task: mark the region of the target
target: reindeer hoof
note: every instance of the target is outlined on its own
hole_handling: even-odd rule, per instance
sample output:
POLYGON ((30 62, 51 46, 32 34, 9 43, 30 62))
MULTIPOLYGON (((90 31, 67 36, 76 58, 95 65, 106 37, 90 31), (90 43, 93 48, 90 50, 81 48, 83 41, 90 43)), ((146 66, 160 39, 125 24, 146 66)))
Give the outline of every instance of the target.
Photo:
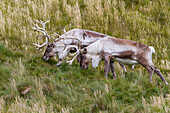
POLYGON ((117 77, 113 77, 114 81, 116 78, 117 77))
POLYGON ((165 84, 168 85, 168 83, 169 82, 165 81, 165 84))
POLYGON ((57 68, 58 67, 61 65, 56 64, 57 68))
POLYGON ((57 63, 56 65, 58 68, 61 64, 62 63, 57 63))

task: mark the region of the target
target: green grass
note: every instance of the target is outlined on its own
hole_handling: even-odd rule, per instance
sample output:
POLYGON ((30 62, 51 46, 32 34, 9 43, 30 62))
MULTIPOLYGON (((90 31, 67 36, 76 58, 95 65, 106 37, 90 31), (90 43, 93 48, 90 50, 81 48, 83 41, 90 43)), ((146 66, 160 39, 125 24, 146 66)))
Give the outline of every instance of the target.
POLYGON ((10 1, 0 1, 0 112, 61 112, 128 112, 142 112, 146 113, 161 112, 170 112, 170 92, 169 85, 165 85, 158 76, 154 73, 152 83, 149 83, 149 72, 141 66, 136 66, 134 70, 127 66, 126 78, 122 76, 122 70, 116 62, 116 66, 117 80, 112 80, 112 75, 110 72, 108 80, 104 76, 104 64, 103 62, 95 69, 93 69, 91 64, 87 70, 82 70, 76 61, 71 66, 64 62, 60 67, 56 67, 57 61, 52 58, 47 63, 42 60, 43 51, 38 51, 33 47, 33 43, 36 42, 36 37, 38 33, 32 30, 33 20, 37 19, 50 20, 46 27, 49 34, 55 32, 63 33, 62 32, 59 27, 65 27, 67 31, 76 28, 80 28, 92 30, 107 34, 118 38, 129 39, 152 46, 156 49, 156 54, 153 54, 153 61, 156 67, 158 67, 167 81, 170 82, 170 56, 169 52, 170 48, 169 44, 170 42, 169 37, 170 29, 169 18, 170 16, 168 2, 167 0, 158 1, 138 0, 140 1, 124 0, 119 1, 105 0, 92 1, 88 0, 72 0, 68 1, 54 0, 35 1, 29 0, 21 0, 20 2, 10 1), (22 92, 30 88, 30 90, 24 94, 22 92))

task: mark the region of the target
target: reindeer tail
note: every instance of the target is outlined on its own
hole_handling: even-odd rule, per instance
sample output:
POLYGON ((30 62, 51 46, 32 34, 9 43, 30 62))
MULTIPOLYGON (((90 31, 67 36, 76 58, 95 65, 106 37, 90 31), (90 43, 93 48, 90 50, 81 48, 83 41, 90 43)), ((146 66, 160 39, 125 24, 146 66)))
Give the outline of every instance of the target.
POLYGON ((150 46, 149 47, 152 53, 155 53, 155 51, 154 47, 150 46))

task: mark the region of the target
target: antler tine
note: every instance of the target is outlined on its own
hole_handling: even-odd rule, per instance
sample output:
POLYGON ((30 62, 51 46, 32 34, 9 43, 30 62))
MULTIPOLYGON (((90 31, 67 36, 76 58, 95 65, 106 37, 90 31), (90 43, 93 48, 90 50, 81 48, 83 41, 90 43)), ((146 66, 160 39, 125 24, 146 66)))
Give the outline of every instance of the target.
POLYGON ((67 39, 74 39, 78 41, 78 47, 81 48, 82 43, 79 39, 78 37, 69 36, 67 39))
POLYGON ((80 50, 82 43, 78 38, 79 37, 67 36, 60 36, 60 35, 58 36, 62 38, 57 39, 53 40, 56 42, 59 41, 63 43, 64 44, 63 42, 64 40, 69 39, 74 39, 78 41, 78 47, 80 50), (62 39, 63 41, 61 41, 62 39))
POLYGON ((73 62, 80 52, 78 52, 80 51, 76 52, 76 54, 73 58, 72 60, 68 61, 66 59, 66 62, 70 64, 71 66, 73 62))
POLYGON ((49 22, 51 20, 47 20, 47 22, 46 20, 44 24, 43 21, 41 21, 44 29, 45 29, 45 24, 49 22))
POLYGON ((66 32, 67 33, 65 29, 66 28, 61 28, 61 29, 64 33, 66 35, 67 35, 66 32))
POLYGON ((44 22, 40 20, 41 21, 35 20, 36 24, 33 25, 35 26, 31 28, 37 31, 41 32, 45 35, 39 35, 36 37, 42 37, 40 38, 45 37, 46 37, 46 42, 41 45, 39 45, 39 40, 37 44, 34 44, 34 47, 35 45, 38 49, 39 50, 44 46, 47 44, 48 44, 50 37, 46 31, 45 28, 46 23, 50 21, 48 20, 45 22, 44 22), (42 25, 42 27, 39 26, 38 23, 42 25))
POLYGON ((49 36, 48 35, 45 29, 45 27, 46 23, 50 21, 51 20, 47 20, 44 24, 43 21, 39 20, 41 21, 36 20, 34 21, 42 25, 44 27, 42 28, 37 25, 39 24, 35 24, 33 25, 37 27, 32 27, 33 29, 44 33, 44 35, 45 35, 49 36))
POLYGON ((72 37, 71 35, 69 38, 66 39, 74 39, 78 41, 78 46, 77 45, 74 45, 74 46, 73 45, 70 45, 70 47, 75 47, 76 48, 77 52, 74 53, 74 54, 69 53, 71 54, 71 56, 74 56, 72 60, 69 61, 65 61, 71 65, 71 66, 76 57, 78 56, 79 53, 80 53, 81 45, 82 45, 82 42, 77 37, 72 37), (75 55, 75 56, 74 55, 75 55))
MULTIPOLYGON (((48 38, 46 38, 46 42, 41 45, 40 45, 38 40, 37 44, 33 44, 36 48, 37 46, 38 51, 39 50, 48 43, 48 38)), ((38 35, 36 38, 40 37, 41 38, 46 37, 46 35, 38 35)))
POLYGON ((78 37, 68 36, 61 36, 63 37, 59 36, 62 37, 59 39, 74 39, 78 41, 78 43, 82 43, 81 42, 78 37))
POLYGON ((65 34, 66 32, 65 28, 64 27, 63 29, 62 29, 65 34))
POLYGON ((40 21, 36 20, 34 21, 42 25, 44 25, 48 22, 51 20, 48 20, 44 22, 41 20, 40 21))
POLYGON ((64 53, 70 48, 74 47, 75 49, 76 47, 77 52, 74 54, 76 54, 73 58, 72 60, 68 61, 67 60, 65 61, 71 65, 72 65, 72 63, 79 53, 80 50, 79 49, 76 45, 66 45, 66 47, 63 52, 64 53))
POLYGON ((43 43, 42 45, 37 44, 33 44, 36 48, 37 46, 38 51, 39 50, 48 43, 43 43))

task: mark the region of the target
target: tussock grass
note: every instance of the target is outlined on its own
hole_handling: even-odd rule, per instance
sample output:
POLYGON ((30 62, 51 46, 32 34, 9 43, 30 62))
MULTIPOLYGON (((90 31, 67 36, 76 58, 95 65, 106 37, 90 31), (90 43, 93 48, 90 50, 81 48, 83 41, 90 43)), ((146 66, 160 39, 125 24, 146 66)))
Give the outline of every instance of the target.
POLYGON ((149 83, 149 74, 145 69, 140 66, 136 66, 134 71, 129 68, 131 67, 127 67, 128 71, 126 74, 126 78, 122 76, 122 70, 119 65, 116 64, 117 79, 113 81, 111 73, 108 80, 105 79, 103 69, 104 64, 102 63, 95 70, 90 66, 88 70, 81 70, 78 63, 74 62, 72 67, 65 63, 59 67, 55 67, 56 61, 53 59, 47 62, 42 61, 42 57, 43 51, 39 52, 33 47, 33 43, 36 42, 36 36, 38 33, 33 31, 31 27, 35 19, 40 20, 50 20, 50 22, 45 26, 49 34, 55 32, 62 33, 59 27, 65 27, 67 31, 74 28, 79 28, 92 30, 107 34, 119 38, 132 40, 152 46, 156 49, 156 54, 153 54, 153 60, 155 66, 159 68, 168 82, 170 82, 170 42, 169 38, 170 30, 170 17, 168 0, 160 0, 156 1, 142 0, 137 1, 125 0, 42 0, 13 0, 5 1, 1 0, 0 3, 0 112, 45 112, 117 112, 170 112, 169 91, 169 87, 164 84, 156 74, 154 74, 152 83, 149 83))

